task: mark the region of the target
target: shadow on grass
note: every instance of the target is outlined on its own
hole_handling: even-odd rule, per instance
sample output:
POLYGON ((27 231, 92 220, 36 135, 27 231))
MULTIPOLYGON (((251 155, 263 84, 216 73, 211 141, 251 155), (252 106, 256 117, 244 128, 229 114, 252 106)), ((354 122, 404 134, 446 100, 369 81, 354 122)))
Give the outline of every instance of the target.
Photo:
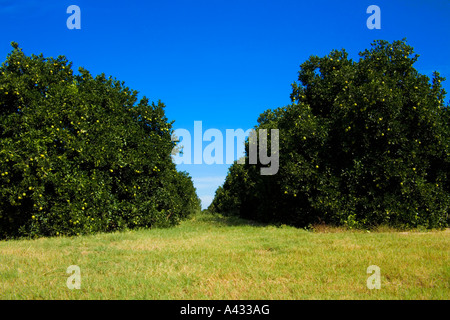
POLYGON ((271 224, 244 219, 236 216, 219 214, 217 213, 201 212, 194 217, 195 221, 200 222, 210 223, 216 226, 230 227, 231 226, 244 226, 261 227, 265 227, 271 224))
MULTIPOLYGON (((319 234, 326 233, 388 233, 411 234, 424 234, 430 232, 437 231, 450 232, 450 228, 436 229, 427 229, 418 227, 416 228, 405 228, 382 225, 378 225, 371 228, 351 228, 343 226, 322 223, 311 224, 306 227, 288 226, 297 229, 319 234)), ((260 222, 246 219, 233 215, 227 215, 216 213, 212 213, 205 210, 194 216, 192 220, 197 222, 201 222, 219 227, 236 227, 240 226, 263 227, 274 226, 272 227, 282 228, 288 225, 280 223, 260 222)))

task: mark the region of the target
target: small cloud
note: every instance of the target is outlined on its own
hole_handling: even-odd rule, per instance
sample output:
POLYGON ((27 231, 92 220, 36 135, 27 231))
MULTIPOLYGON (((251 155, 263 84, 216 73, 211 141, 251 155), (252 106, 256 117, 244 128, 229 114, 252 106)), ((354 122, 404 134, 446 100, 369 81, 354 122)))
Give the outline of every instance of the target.
POLYGON ((201 203, 202 209, 206 209, 211 203, 212 202, 214 197, 209 195, 202 195, 204 196, 199 196, 199 197, 201 201, 201 203))
POLYGON ((193 177, 194 184, 195 183, 208 183, 215 184, 219 183, 221 184, 224 182, 226 177, 224 176, 213 176, 211 177, 193 177))
POLYGON ((193 182, 196 189, 209 189, 216 190, 218 186, 222 185, 225 180, 225 176, 215 176, 211 177, 193 177, 193 182))
POLYGON ((198 195, 202 203, 202 209, 206 209, 210 205, 214 198, 215 192, 219 186, 223 184, 225 180, 226 176, 211 176, 207 177, 192 177, 192 179, 198 195))

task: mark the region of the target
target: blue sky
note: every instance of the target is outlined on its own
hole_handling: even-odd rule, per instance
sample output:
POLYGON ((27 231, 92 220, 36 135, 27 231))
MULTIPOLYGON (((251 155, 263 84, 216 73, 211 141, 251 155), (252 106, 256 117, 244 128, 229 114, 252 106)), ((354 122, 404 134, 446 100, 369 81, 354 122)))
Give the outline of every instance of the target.
MULTIPOLYGON (((170 120, 175 120, 174 127, 193 131, 194 121, 202 121, 203 131, 212 128, 220 129, 225 137, 225 129, 248 129, 254 126, 258 117, 264 110, 289 104, 290 84, 297 80, 298 66, 312 55, 326 56, 332 49, 345 48, 351 58, 358 59, 357 53, 370 46, 372 40, 381 39, 391 41, 406 38, 420 56, 415 66, 420 72, 430 76, 435 69, 449 79, 443 86, 450 92, 450 42, 450 0, 408 0, 386 1, 372 0, 322 1, 280 0, 209 0, 109 1, 54 0, 48 1, 22 0, 0 0, 0 58, 2 62, 11 50, 10 41, 17 41, 26 54, 41 53, 47 56, 65 55, 73 63, 76 71, 80 65, 95 74, 104 73, 115 77, 154 101, 160 100, 166 104, 166 114, 170 120), (81 8, 81 30, 69 30, 65 24, 69 16, 65 11, 72 4, 81 8), (381 8, 381 29, 367 29, 366 22, 368 16, 366 10, 372 4, 381 8)), ((204 208, 212 200, 216 187, 223 183, 229 165, 183 164, 178 167, 191 173, 204 208)))

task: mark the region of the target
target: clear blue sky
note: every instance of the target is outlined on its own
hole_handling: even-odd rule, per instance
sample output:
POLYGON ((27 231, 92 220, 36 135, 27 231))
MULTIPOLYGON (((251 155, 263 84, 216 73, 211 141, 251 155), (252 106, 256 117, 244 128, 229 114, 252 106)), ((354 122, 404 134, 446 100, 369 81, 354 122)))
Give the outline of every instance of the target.
MULTIPOLYGON (((248 129, 254 126, 260 113, 267 109, 289 104, 290 84, 297 80, 298 66, 311 55, 325 56, 333 49, 345 48, 353 59, 375 39, 398 40, 405 37, 421 56, 415 66, 420 72, 430 76, 435 69, 449 79, 444 86, 450 92, 450 0, 411 0, 383 1, 378 0, 318 1, 284 0, 187 0, 129 1, 97 0, 93 1, 71 0, 0 0, 0 58, 2 62, 11 49, 10 42, 17 41, 26 54, 42 53, 46 56, 64 55, 73 62, 76 71, 80 65, 95 74, 104 73, 115 77, 154 101, 161 99, 167 106, 166 111, 168 118, 175 121, 174 128, 184 128, 193 131, 194 121, 203 121, 203 129, 216 128, 225 133, 226 129, 248 129), (373 4, 381 8, 381 30, 370 30, 366 27, 367 7, 373 4), (66 8, 71 5, 78 5, 81 10, 81 30, 68 30, 66 8)), ((191 174, 204 208, 211 202, 215 190, 224 180, 229 165, 191 165, 178 166, 191 174)))

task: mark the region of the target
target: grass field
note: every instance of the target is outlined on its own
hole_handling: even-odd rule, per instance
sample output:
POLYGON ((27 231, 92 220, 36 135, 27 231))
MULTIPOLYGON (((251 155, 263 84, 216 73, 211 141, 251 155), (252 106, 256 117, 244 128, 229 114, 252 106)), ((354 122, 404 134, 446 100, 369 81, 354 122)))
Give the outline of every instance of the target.
POLYGON ((248 221, 208 215, 202 213, 174 228, 135 231, 75 237, 44 238, 33 240, 0 241, 0 299, 264 299, 450 299, 450 230, 426 232, 393 232, 389 230, 375 232, 347 231, 330 228, 322 228, 313 232, 284 226, 278 227, 254 224, 248 221), (66 283, 69 276, 66 271, 70 265, 79 265, 81 273, 81 289, 70 290, 66 283), (367 286, 367 269, 371 264, 380 267, 381 288, 369 290, 367 286))

